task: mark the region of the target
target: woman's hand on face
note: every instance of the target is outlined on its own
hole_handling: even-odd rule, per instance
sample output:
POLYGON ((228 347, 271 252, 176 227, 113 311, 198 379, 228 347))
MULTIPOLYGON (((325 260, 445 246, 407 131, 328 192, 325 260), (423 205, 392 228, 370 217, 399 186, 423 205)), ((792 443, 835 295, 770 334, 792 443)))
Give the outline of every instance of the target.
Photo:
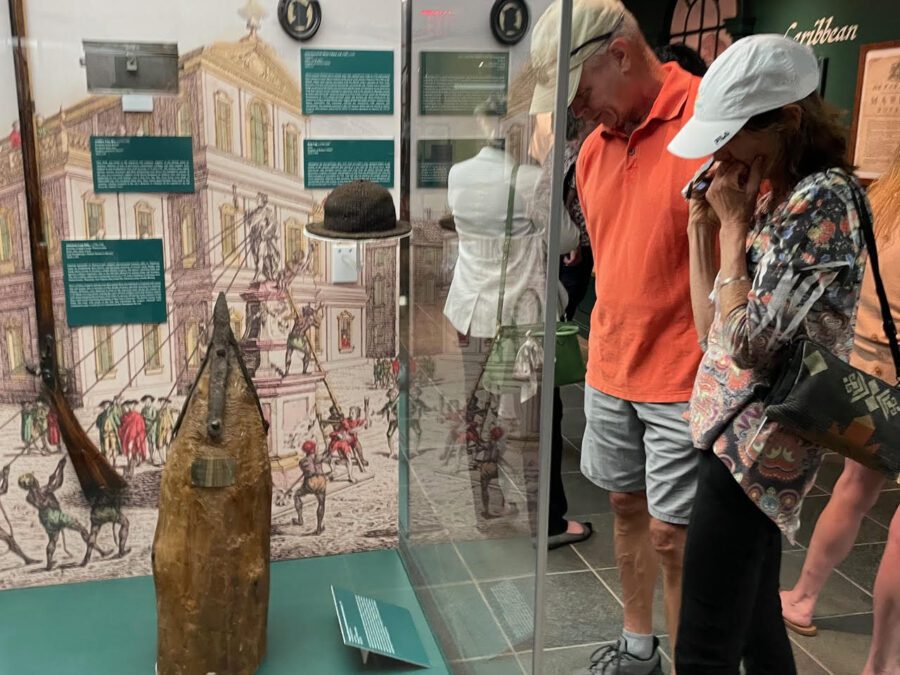
POLYGON ((689 230, 704 231, 714 233, 718 232, 720 225, 719 218, 711 205, 707 200, 704 195, 695 195, 689 200, 689 230))
POLYGON ((714 210, 723 228, 748 230, 753 219, 762 177, 762 157, 757 157, 751 166, 738 162, 721 163, 717 166, 714 178, 706 195, 706 199, 714 210))

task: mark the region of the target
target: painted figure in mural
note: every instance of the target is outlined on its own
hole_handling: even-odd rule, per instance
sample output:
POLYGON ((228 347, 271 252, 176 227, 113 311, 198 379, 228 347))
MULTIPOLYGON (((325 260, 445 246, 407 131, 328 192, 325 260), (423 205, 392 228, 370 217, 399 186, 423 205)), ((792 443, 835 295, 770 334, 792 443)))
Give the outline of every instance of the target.
MULTIPOLYGON (((40 561, 29 556, 20 548, 14 537, 10 523, 7 520, 5 524, 0 521, 0 541, 6 545, 9 551, 21 558, 26 566, 39 563, 40 561), (6 527, 10 528, 9 532, 6 531, 6 527)), ((8 491, 8 487, 10 467, 8 464, 0 472, 0 497, 4 496, 8 491)))
POLYGON ((277 221, 271 211, 267 209, 265 220, 265 225, 262 231, 263 242, 261 275, 265 281, 274 281, 278 275, 278 266, 280 255, 278 244, 278 233, 279 229, 277 221))
POLYGON ((21 134, 18 121, 13 121, 11 131, 9 135, 10 146, 13 150, 21 148, 21 134))
POLYGON ((160 405, 157 417, 156 426, 156 443, 160 456, 161 462, 164 464, 166 460, 168 450, 172 440, 175 422, 175 415, 171 405, 171 401, 167 398, 162 398, 158 400, 160 405))
POLYGON ((386 434, 389 450, 389 458, 396 458, 396 453, 393 438, 398 429, 398 423, 399 389, 392 386, 388 393, 387 403, 378 411, 378 414, 384 417, 388 424, 386 434))
POLYGON ((146 430, 143 416, 136 409, 139 401, 133 400, 125 401, 125 408, 119 429, 119 436, 122 452, 127 462, 125 476, 129 478, 133 477, 135 469, 147 459, 146 430))
POLYGON ((49 454, 48 436, 48 408, 42 400, 38 399, 33 403, 33 416, 34 434, 35 442, 39 441, 41 445, 41 454, 45 455, 49 454))
POLYGON ((303 375, 307 374, 312 356, 312 346, 310 342, 308 333, 310 329, 319 328, 321 324, 323 308, 321 304, 314 306, 307 304, 295 316, 293 324, 287 338, 284 369, 281 373, 283 378, 289 374, 294 351, 299 351, 302 355, 303 375))
POLYGON ((418 384, 414 384, 410 392, 409 401, 409 428, 410 434, 415 436, 415 441, 413 454, 418 455, 422 432, 420 421, 422 414, 435 410, 423 400, 423 393, 418 384))
POLYGON ((363 448, 358 436, 359 431, 362 427, 368 429, 371 425, 369 417, 369 398, 364 398, 364 411, 358 406, 352 406, 349 411, 349 417, 345 418, 342 424, 353 452, 353 456, 361 471, 366 472, 365 467, 369 467, 369 463, 365 458, 363 452, 363 448))
POLYGON ((303 455, 299 463, 302 476, 302 484, 294 495, 294 505, 297 515, 293 520, 294 524, 302 527, 304 523, 302 508, 302 498, 307 495, 314 495, 318 503, 316 515, 317 519, 316 535, 320 535, 324 530, 324 521, 327 485, 328 481, 325 475, 321 461, 317 456, 317 443, 313 440, 306 440, 301 447, 303 455))
MULTIPOLYGON (((490 519, 500 517, 500 515, 492 513, 490 509, 490 484, 496 479, 500 496, 501 515, 507 512, 506 501, 499 480, 499 468, 503 458, 503 452, 505 432, 500 426, 494 426, 490 431, 488 440, 481 447, 477 455, 477 462, 479 470, 482 505, 482 516, 486 519, 490 519)), ((515 510, 515 505, 510 502, 510 509, 515 510)))
MULTIPOLYGON (((28 473, 21 475, 18 480, 19 487, 27 492, 26 501, 38 511, 38 518, 48 537, 46 567, 48 571, 55 565, 54 554, 60 534, 66 529, 73 530, 79 533, 87 545, 89 538, 89 534, 86 528, 73 517, 63 512, 54 492, 62 486, 64 477, 64 469, 67 459, 63 458, 59 462, 55 470, 45 486, 41 487, 33 473, 28 473)), ((109 554, 97 547, 101 554, 105 556, 109 554)))
POLYGON ((157 446, 157 432, 158 412, 155 404, 155 398, 150 395, 146 395, 141 398, 142 405, 141 414, 144 422, 146 437, 146 446, 150 462, 153 466, 157 466, 161 463, 161 457, 159 464, 156 462, 157 446))
POLYGON ((95 422, 100 436, 100 451, 111 464, 115 466, 116 458, 119 453, 119 447, 118 430, 113 416, 112 407, 112 402, 108 400, 104 400, 100 404, 101 411, 98 415, 95 422))
POLYGON ((24 454, 29 454, 34 441, 34 411, 31 403, 27 401, 21 401, 21 417, 20 436, 24 449, 24 454))
MULTIPOLYGON (((329 434, 328 446, 325 459, 329 466, 330 470, 328 478, 333 481, 335 477, 334 462, 345 465, 348 479, 351 483, 355 482, 352 466, 353 462, 353 450, 349 441, 349 437, 342 426, 343 416, 340 416, 336 424, 332 423, 333 413, 329 420, 323 421, 323 425, 328 423, 332 424, 332 430, 329 434)), ((336 407, 332 406, 332 411, 336 413, 336 407)))
POLYGON ((47 439, 53 453, 57 454, 61 452, 61 433, 58 416, 56 412, 53 408, 48 408, 47 419, 47 439))
POLYGON ((124 405, 122 404, 120 395, 114 396, 111 406, 110 415, 118 435, 121 423, 125 410, 124 405))
POLYGON ((104 524, 110 524, 114 541, 118 546, 117 558, 123 558, 132 550, 126 547, 129 533, 129 521, 122 512, 118 499, 99 499, 93 503, 90 514, 91 528, 87 542, 85 555, 80 566, 85 566, 89 563, 93 550, 101 551, 102 555, 107 557, 108 553, 102 551, 97 545, 97 540, 104 524), (116 531, 116 525, 119 526, 118 537, 116 531))
POLYGON ((456 458, 456 467, 458 471, 465 451, 467 438, 467 421, 466 416, 460 405, 459 400, 449 400, 445 409, 442 402, 443 419, 451 424, 445 443, 444 451, 440 458, 445 466, 449 464, 452 459, 456 458))

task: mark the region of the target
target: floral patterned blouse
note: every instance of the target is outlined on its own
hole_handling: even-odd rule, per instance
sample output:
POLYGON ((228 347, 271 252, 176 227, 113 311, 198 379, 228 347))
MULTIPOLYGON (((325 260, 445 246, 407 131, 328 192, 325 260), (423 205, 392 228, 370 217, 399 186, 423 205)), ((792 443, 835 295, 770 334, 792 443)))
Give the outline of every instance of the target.
POLYGON ((747 304, 722 317, 717 306, 705 354, 696 379, 690 406, 690 420, 695 446, 714 450, 753 502, 792 540, 799 526, 801 503, 813 484, 820 465, 822 448, 807 442, 765 418, 760 394, 773 383, 787 345, 796 337, 807 336, 846 361, 852 349, 856 311, 865 268, 866 250, 848 181, 856 181, 841 170, 835 169, 809 176, 798 184, 788 199, 771 210, 766 198, 760 199, 755 224, 748 234, 748 268, 752 283, 747 304))

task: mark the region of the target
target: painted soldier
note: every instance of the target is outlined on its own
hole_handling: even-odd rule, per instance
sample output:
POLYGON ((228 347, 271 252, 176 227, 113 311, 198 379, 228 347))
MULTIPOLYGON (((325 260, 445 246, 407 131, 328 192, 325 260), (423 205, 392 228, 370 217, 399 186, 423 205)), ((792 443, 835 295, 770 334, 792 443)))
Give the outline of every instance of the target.
POLYGON ((100 550, 102 555, 107 556, 108 552, 102 551, 97 545, 97 539, 104 524, 110 524, 113 531, 113 539, 118 542, 118 552, 116 557, 121 558, 125 557, 130 551, 127 545, 129 530, 129 521, 122 512, 118 500, 109 497, 97 499, 92 505, 90 514, 91 528, 87 542, 85 555, 80 566, 86 566, 89 562, 94 549, 100 550), (115 529, 115 525, 119 525, 118 538, 115 529))
MULTIPOLYGON (((12 531, 8 532, 4 529, 3 523, 0 523, 0 542, 4 542, 10 551, 22 559, 25 565, 30 565, 39 563, 40 561, 32 558, 25 553, 16 542, 12 531)), ((6 465, 0 472, 0 498, 8 493, 8 485, 10 466, 6 465)))
POLYGON ((391 387, 388 393, 388 399, 384 406, 379 410, 378 414, 384 416, 388 423, 386 433, 389 450, 389 458, 394 458, 396 455, 394 445, 393 438, 398 428, 398 420, 399 390, 395 387, 391 387))
POLYGON ((415 439, 414 454, 418 454, 422 433, 420 422, 422 414, 435 410, 425 403, 421 389, 418 385, 414 385, 410 392, 409 403, 409 429, 412 434, 415 434, 415 439))
POLYGON ((156 445, 159 451, 161 461, 165 463, 167 452, 172 440, 174 430, 175 418, 171 405, 171 401, 167 398, 159 399, 160 406, 157 417, 156 426, 156 445))
POLYGON ((262 233, 264 248, 262 252, 262 268, 261 272, 262 276, 265 281, 271 281, 276 280, 278 273, 278 262, 280 257, 278 247, 278 223, 269 211, 267 211, 265 221, 265 227, 262 233))
POLYGON ((287 337, 287 343, 285 357, 285 365, 283 376, 289 375, 294 350, 302 353, 303 374, 307 374, 312 354, 313 347, 310 343, 307 332, 312 328, 318 328, 321 323, 319 309, 307 304, 295 317, 292 327, 287 337))
MULTIPOLYGON (((20 476, 18 480, 19 487, 27 492, 26 501, 37 510, 39 520, 48 537, 46 552, 47 557, 46 566, 47 570, 52 569, 55 563, 53 558, 59 537, 63 530, 68 529, 78 532, 87 545, 89 538, 89 534, 86 528, 73 517, 63 512, 54 493, 63 485, 64 469, 67 459, 63 458, 59 462, 55 470, 45 486, 41 487, 33 473, 27 473, 20 476)), ((101 550, 101 554, 108 555, 101 550)))
POLYGON ((365 472, 365 468, 370 464, 364 457, 362 445, 359 439, 358 434, 360 428, 367 428, 371 425, 368 416, 368 399, 366 399, 366 412, 365 416, 359 406, 351 406, 349 413, 349 417, 345 417, 342 423, 342 427, 346 434, 348 442, 353 452, 353 455, 361 471, 365 472))
POLYGON ((143 406, 141 410, 141 415, 144 421, 146 440, 146 445, 150 461, 155 466, 159 465, 156 463, 158 411, 154 404, 155 400, 153 396, 149 395, 145 395, 141 399, 143 406))
POLYGON ((321 461, 317 456, 317 448, 315 440, 306 440, 302 446, 303 456, 299 462, 302 475, 302 483, 294 496, 294 505, 298 516, 292 521, 297 525, 302 527, 304 523, 302 509, 302 498, 306 495, 314 495, 318 503, 317 512, 317 526, 314 534, 319 535, 325 530, 323 522, 325 511, 326 493, 328 481, 324 473, 321 461))
POLYGON ((133 477, 135 469, 147 459, 146 430, 143 416, 136 410, 139 401, 133 400, 125 401, 125 411, 122 416, 119 432, 119 436, 122 452, 128 462, 125 475, 129 478, 133 477))
POLYGON ((55 410, 52 407, 48 409, 47 418, 47 437, 49 444, 53 449, 54 454, 61 452, 61 432, 59 424, 58 416, 55 410))
POLYGON ((21 405, 21 420, 20 435, 24 448, 25 454, 29 453, 34 442, 34 411, 31 403, 22 400, 21 405))
POLYGON ((114 467, 119 447, 118 430, 115 423, 112 412, 112 401, 105 400, 100 403, 101 410, 96 419, 96 424, 100 437, 100 448, 101 452, 114 467))
POLYGON ((38 399, 33 406, 33 413, 34 437, 35 441, 40 441, 42 447, 41 452, 43 455, 49 454, 49 448, 47 435, 48 431, 48 412, 46 404, 42 400, 38 399))

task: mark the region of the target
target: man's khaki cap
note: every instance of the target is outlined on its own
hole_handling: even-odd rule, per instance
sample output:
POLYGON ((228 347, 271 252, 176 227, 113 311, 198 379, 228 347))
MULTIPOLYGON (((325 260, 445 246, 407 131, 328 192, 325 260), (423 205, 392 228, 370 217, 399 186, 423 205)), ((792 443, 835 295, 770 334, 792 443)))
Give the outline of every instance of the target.
MULTIPOLYGON (((569 79, 567 105, 571 104, 577 92, 584 62, 605 44, 604 36, 609 37, 622 23, 626 10, 621 0, 574 0, 573 7, 569 69, 569 79)), ((552 112, 555 107, 555 73, 557 57, 560 20, 560 1, 556 0, 542 15, 533 29, 531 51, 532 63, 538 76, 530 112, 534 114, 552 112)))

